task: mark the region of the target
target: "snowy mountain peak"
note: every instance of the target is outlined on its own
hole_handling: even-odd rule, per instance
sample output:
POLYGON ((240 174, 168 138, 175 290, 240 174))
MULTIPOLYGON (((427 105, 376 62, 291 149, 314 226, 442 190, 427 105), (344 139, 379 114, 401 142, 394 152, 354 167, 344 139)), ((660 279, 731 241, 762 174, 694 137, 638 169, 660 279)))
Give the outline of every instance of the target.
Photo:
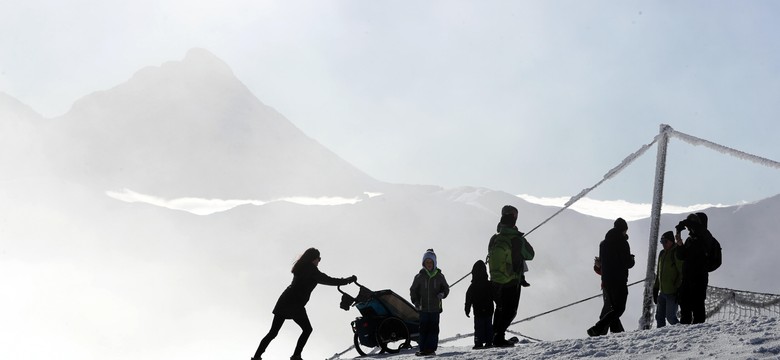
POLYGON ((0 91, 0 114, 2 114, 2 118, 0 118, 0 127, 3 123, 7 123, 13 121, 18 121, 39 120, 43 117, 32 109, 32 108, 4 92, 0 91))
POLYGON ((227 64, 215 55, 207 50, 202 48, 193 48, 188 50, 182 62, 182 63, 197 66, 201 68, 210 67, 216 69, 226 70, 232 74, 232 71, 227 64))
POLYGON ((293 196, 357 196, 366 191, 377 191, 375 181, 306 135, 282 115, 256 98, 224 62, 206 50, 197 48, 189 51, 184 59, 142 69, 126 82, 108 90, 96 92, 79 100, 69 112, 58 119, 48 132, 52 138, 51 157, 62 172, 74 174, 84 181, 85 174, 92 180, 99 179, 104 190, 131 188, 141 192, 170 197, 245 198, 269 199, 293 196))

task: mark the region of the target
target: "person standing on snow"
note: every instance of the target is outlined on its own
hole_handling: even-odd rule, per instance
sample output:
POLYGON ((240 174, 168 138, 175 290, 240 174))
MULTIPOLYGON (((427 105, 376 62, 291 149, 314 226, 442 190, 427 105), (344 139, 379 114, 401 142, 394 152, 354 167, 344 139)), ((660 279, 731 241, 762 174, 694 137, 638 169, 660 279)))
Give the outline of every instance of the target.
MULTIPOLYGON (((602 309, 600 313, 599 318, 601 318, 609 312, 610 312, 612 308, 608 299, 607 294, 604 290, 603 282, 601 284, 602 298, 603 304, 602 309)), ((610 331, 613 333, 619 333, 625 331, 623 327, 621 322, 618 320, 610 323, 608 331, 610 331)), ((601 270, 601 262, 598 256, 594 260, 594 264, 593 269, 599 277, 602 275, 601 270)), ((600 335, 606 335, 608 330, 603 330, 605 331, 600 335)))
POLYGON ((628 293, 628 285, 627 287, 629 269, 635 265, 634 255, 630 251, 627 232, 628 228, 626 221, 619 217, 614 223, 614 227, 607 232, 599 247, 599 257, 601 265, 601 274, 604 297, 610 308, 608 312, 602 315, 597 323, 586 331, 589 336, 605 335, 610 328, 619 332, 623 329, 620 318, 625 310, 628 293))
POLYGON ((274 317, 269 332, 261 341, 252 360, 259 360, 272 340, 277 336, 285 320, 291 319, 301 327, 302 331, 293 354, 289 360, 301 360, 302 351, 313 329, 309 320, 305 307, 314 288, 319 284, 338 286, 356 282, 357 278, 354 274, 348 278, 332 278, 318 270, 318 266, 321 260, 320 252, 315 248, 308 248, 294 264, 291 271, 294 276, 291 284, 281 294, 273 310, 274 317))
POLYGON ((444 276, 437 265, 437 258, 433 249, 428 249, 424 254, 422 260, 422 268, 415 276, 412 284, 410 288, 410 294, 411 300, 415 307, 420 312, 419 347, 419 351, 415 354, 419 356, 435 355, 438 346, 438 342, 440 315, 443 310, 442 305, 442 299, 446 298, 449 293, 449 286, 444 276))
POLYGON ((661 237, 660 241, 663 247, 658 256, 657 271, 653 287, 653 299, 656 304, 656 319, 658 328, 665 326, 667 321, 670 325, 674 325, 678 323, 677 312, 678 305, 677 300, 677 294, 682 282, 682 275, 683 261, 676 259, 677 249, 677 244, 675 244, 675 237, 673 231, 667 231, 661 237))
POLYGON ((712 240, 712 236, 702 223, 700 217, 694 214, 690 214, 675 227, 676 231, 675 236, 678 248, 676 256, 678 260, 684 261, 682 272, 683 279, 679 292, 679 303, 681 312, 680 323, 685 324, 691 324, 704 323, 706 316, 705 304, 708 281, 708 274, 706 262, 706 255, 708 247, 712 240), (689 236, 684 243, 680 232, 687 228, 689 236))
POLYGON ((535 253, 533 248, 516 226, 519 211, 514 207, 506 204, 501 211, 501 217, 498 227, 498 233, 491 237, 488 247, 488 262, 490 269, 490 278, 495 306, 493 325, 494 331, 493 346, 502 347, 514 346, 512 342, 506 340, 505 335, 507 329, 514 319, 517 313, 521 290, 521 283, 524 283, 524 262, 534 259, 535 253))
POLYGON ((472 349, 482 349, 492 346, 493 336, 493 330, 492 319, 494 308, 492 293, 492 287, 487 274, 486 264, 482 260, 478 260, 473 266, 471 274, 472 278, 471 283, 466 292, 465 301, 465 314, 469 318, 472 305, 474 310, 474 339, 475 345, 472 349))

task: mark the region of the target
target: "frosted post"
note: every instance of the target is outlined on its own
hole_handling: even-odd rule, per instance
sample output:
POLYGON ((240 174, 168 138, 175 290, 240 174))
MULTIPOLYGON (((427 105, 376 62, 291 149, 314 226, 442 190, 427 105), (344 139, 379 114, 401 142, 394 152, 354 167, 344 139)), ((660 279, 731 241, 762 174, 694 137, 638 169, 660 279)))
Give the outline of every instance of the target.
POLYGON ((643 302, 643 309, 642 316, 639 321, 640 325, 640 329, 650 329, 652 326, 654 303, 653 305, 653 284, 655 273, 656 256, 663 196, 666 156, 669 137, 669 132, 674 131, 669 125, 661 124, 658 145, 657 160, 651 216, 650 227, 649 244, 643 302))

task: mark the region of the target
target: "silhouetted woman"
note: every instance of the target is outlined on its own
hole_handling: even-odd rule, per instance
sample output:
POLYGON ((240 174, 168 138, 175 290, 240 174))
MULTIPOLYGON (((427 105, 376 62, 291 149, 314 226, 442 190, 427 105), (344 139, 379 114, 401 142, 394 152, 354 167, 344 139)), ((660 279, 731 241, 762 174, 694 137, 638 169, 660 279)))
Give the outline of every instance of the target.
POLYGON ((332 278, 318 270, 318 265, 321 259, 319 250, 315 248, 308 248, 293 265, 291 272, 294 276, 292 282, 281 294, 273 310, 274 317, 269 332, 261 341, 252 360, 260 360, 268 345, 277 335, 286 319, 291 319, 302 328, 302 333, 298 339, 294 354, 289 358, 293 360, 301 360, 301 353, 311 333, 312 329, 305 307, 310 298, 312 292, 318 283, 333 286, 345 285, 356 281, 358 279, 354 275, 348 278, 332 278))

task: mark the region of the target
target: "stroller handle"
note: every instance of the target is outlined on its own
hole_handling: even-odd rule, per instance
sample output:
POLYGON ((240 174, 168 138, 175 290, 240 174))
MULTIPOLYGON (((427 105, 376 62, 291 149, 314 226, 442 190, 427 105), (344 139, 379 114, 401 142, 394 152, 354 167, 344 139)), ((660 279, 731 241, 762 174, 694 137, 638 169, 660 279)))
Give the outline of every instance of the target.
MULTIPOLYGON (((343 285, 338 285, 337 288, 337 290, 341 293, 345 295, 349 295, 341 289, 341 286, 343 285)), ((356 281, 353 283, 356 284, 360 289, 364 288, 368 289, 366 287, 356 281)))
POLYGON ((354 305, 357 299, 356 299, 363 291, 363 289, 369 290, 364 286, 356 282, 355 283, 359 288, 358 295, 354 297, 350 295, 341 289, 342 284, 337 286, 337 290, 342 294, 342 298, 339 307, 345 311, 349 310, 350 307, 354 305))

